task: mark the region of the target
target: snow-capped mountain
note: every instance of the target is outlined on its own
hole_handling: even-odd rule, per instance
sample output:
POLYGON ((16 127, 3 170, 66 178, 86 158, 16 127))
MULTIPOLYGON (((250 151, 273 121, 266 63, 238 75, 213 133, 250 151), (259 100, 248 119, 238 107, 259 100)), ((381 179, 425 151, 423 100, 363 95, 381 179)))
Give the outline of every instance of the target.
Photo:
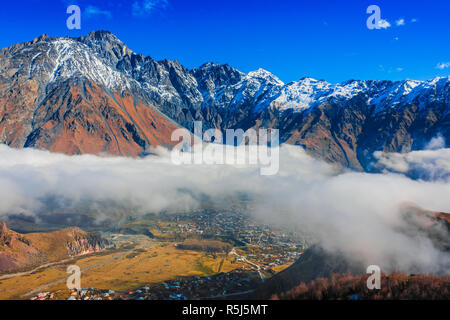
POLYGON ((0 50, 0 142, 16 147, 35 147, 68 153, 105 153, 137 156, 153 144, 171 145, 170 134, 175 127, 183 126, 191 129, 194 120, 203 120, 205 128, 214 127, 224 130, 228 128, 274 127, 280 129, 283 142, 301 145, 314 155, 358 169, 370 167, 370 156, 375 150, 400 151, 423 148, 433 136, 440 135, 450 141, 449 98, 449 77, 436 78, 426 81, 407 80, 401 81, 369 81, 352 80, 337 84, 305 77, 297 81, 286 84, 268 71, 261 69, 246 74, 228 65, 207 63, 195 69, 189 70, 176 61, 158 61, 133 52, 111 32, 98 31, 79 38, 53 38, 45 35, 31 41, 0 50))
POLYGON ((433 97, 433 101, 449 101, 448 77, 439 77, 426 81, 407 80, 395 82, 389 81, 361 81, 353 80, 335 84, 331 84, 326 81, 305 77, 298 81, 285 84, 270 72, 261 69, 242 76, 242 80, 236 84, 218 88, 215 94, 210 94, 213 99, 209 103, 216 102, 216 106, 229 107, 239 105, 247 99, 252 99, 255 106, 254 112, 258 113, 269 107, 273 107, 283 110, 291 109, 297 111, 308 109, 328 101, 343 101, 348 100, 359 94, 365 95, 369 104, 377 107, 377 111, 382 111, 386 107, 403 103, 412 103, 419 97, 418 104, 425 104, 430 101, 426 97, 433 97), (224 101, 223 97, 225 93, 229 98, 224 101))

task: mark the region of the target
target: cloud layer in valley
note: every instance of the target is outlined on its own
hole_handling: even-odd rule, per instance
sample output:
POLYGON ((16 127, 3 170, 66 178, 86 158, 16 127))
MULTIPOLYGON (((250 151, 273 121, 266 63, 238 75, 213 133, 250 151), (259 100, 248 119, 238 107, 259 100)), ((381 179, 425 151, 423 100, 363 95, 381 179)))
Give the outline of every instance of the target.
MULTIPOLYGON (((389 172, 400 173, 417 180, 418 179, 429 181, 437 181, 448 182, 450 178, 450 149, 441 149, 431 148, 430 150, 414 151, 407 153, 391 153, 375 152, 374 156, 377 160, 375 166, 385 172, 389 172)), ((442 144, 440 138, 434 138, 429 144, 429 146, 437 146, 442 144)))
POLYGON ((408 272, 450 272, 450 255, 434 243, 428 235, 420 231, 421 226, 406 219, 404 213, 405 204, 413 203, 419 207, 438 212, 450 212, 450 183, 449 179, 450 149, 427 150, 402 154, 377 154, 378 162, 384 172, 376 174, 346 171, 310 157, 299 147, 283 145, 280 149, 280 172, 274 176, 260 176, 258 166, 197 165, 179 166, 172 164, 169 152, 163 149, 152 150, 157 154, 139 159, 103 157, 87 155, 69 156, 30 149, 16 150, 0 144, 0 220, 8 215, 17 214, 36 216, 51 209, 56 211, 76 210, 93 215, 99 222, 127 211, 139 216, 150 212, 173 211, 188 211, 199 207, 203 198, 211 200, 218 206, 229 206, 230 198, 238 194, 246 193, 254 202, 253 214, 269 223, 295 226, 309 234, 329 252, 342 252, 349 258, 368 264, 378 264, 386 271, 398 269, 408 272), (422 173, 413 179, 407 176, 412 169, 422 173))

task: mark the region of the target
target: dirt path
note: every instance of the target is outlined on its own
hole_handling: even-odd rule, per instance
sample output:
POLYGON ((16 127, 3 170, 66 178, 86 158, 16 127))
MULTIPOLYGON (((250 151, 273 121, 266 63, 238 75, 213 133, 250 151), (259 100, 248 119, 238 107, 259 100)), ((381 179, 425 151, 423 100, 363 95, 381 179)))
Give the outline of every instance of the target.
MULTIPOLYGON (((22 298, 29 296, 45 291, 45 290, 63 282, 67 281, 68 277, 68 276, 61 278, 51 282, 38 287, 30 291, 23 295, 22 294, 22 298)), ((133 250, 129 250, 118 254, 112 257, 100 262, 81 270, 81 273, 86 272, 92 269, 96 268, 112 261, 121 259, 123 256, 135 250, 134 248, 133 250)))
MULTIPOLYGON (((120 260, 122 258, 126 255, 136 250, 143 249, 151 249, 156 245, 161 244, 158 242, 153 242, 149 243, 144 243, 138 246, 123 252, 119 253, 116 255, 105 260, 99 262, 93 265, 88 267, 81 270, 81 273, 91 270, 106 264, 112 261, 120 260)), ((68 276, 56 280, 46 284, 40 286, 28 292, 21 297, 23 298, 36 294, 45 291, 45 290, 63 282, 67 280, 68 276)))
POLYGON ((223 267, 223 265, 225 260, 223 257, 222 259, 219 266, 218 271, 218 273, 220 273, 223 267))
POLYGON ((78 257, 69 258, 64 260, 56 261, 58 262, 47 263, 43 265, 37 267, 29 271, 22 272, 0 276, 0 281, 17 277, 25 276, 30 275, 42 269, 45 269, 54 266, 67 263, 68 262, 72 261, 82 256, 76 256, 78 257))

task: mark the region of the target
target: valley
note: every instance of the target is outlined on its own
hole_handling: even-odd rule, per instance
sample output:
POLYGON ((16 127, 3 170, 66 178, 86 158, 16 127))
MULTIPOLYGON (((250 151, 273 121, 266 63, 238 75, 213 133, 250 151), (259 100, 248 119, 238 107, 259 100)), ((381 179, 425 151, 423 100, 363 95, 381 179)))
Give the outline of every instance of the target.
POLYGON ((202 210, 188 215, 182 214, 151 215, 102 232, 102 237, 110 245, 101 251, 46 264, 29 271, 0 276, 0 299, 40 299, 38 295, 47 292, 46 299, 67 299, 72 295, 66 286, 67 275, 66 270, 69 265, 78 265, 82 271, 81 284, 83 288, 91 288, 86 293, 74 296, 85 299, 209 299, 232 297, 250 293, 267 278, 290 266, 302 253, 307 244, 296 234, 273 229, 266 226, 257 224, 239 210, 219 213, 215 210, 202 210))

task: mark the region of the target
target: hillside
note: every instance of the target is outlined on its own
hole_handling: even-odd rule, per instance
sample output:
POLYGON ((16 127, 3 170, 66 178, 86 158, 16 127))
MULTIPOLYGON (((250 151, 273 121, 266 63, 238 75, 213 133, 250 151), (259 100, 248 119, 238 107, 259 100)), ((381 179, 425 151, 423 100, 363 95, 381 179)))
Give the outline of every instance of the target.
POLYGON ((10 272, 36 266, 42 264, 62 260, 74 256, 101 251, 108 243, 98 235, 85 232, 77 228, 70 228, 48 233, 32 233, 23 235, 8 229, 4 222, 0 222, 0 272, 10 272))
POLYGON ((274 295, 286 292, 298 285, 302 283, 308 283, 313 280, 319 278, 328 278, 333 274, 347 274, 345 273, 360 274, 365 272, 363 265, 352 265, 342 257, 339 253, 333 254, 328 253, 318 246, 313 246, 304 252, 294 264, 274 276, 260 286, 252 296, 252 298, 261 299, 267 299, 274 295))
POLYGON ((307 284, 303 283, 284 293, 272 296, 272 299, 293 300, 446 300, 450 299, 450 276, 424 275, 408 275, 398 272, 387 275, 382 274, 381 281, 381 290, 369 290, 367 287, 367 281, 368 275, 360 275, 356 276, 339 274, 333 274, 329 279, 321 278, 314 280, 307 284))

